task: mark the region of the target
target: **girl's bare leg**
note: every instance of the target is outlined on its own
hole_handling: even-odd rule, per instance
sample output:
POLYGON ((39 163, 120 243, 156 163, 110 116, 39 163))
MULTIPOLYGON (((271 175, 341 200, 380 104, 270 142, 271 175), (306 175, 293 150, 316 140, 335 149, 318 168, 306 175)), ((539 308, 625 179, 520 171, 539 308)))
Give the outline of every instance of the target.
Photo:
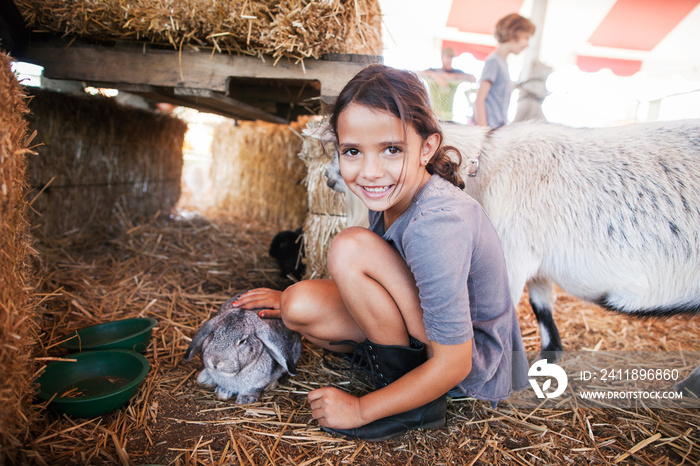
POLYGON ((304 280, 289 287, 283 292, 280 302, 280 308, 283 321, 287 327, 301 333, 308 340, 320 346, 333 351, 352 351, 352 348, 329 344, 330 342, 346 340, 364 341, 365 337, 363 333, 346 310, 335 283, 331 280, 304 280))
POLYGON ((356 341, 368 340, 383 345, 409 346, 409 335, 428 344, 422 317, 422 311, 414 278, 409 269, 397 251, 379 236, 363 228, 349 228, 340 233, 334 241, 328 253, 328 267, 333 279, 302 281, 287 289, 281 299, 282 316, 287 326, 303 334, 311 341, 331 350, 344 351, 337 346, 330 346, 328 342, 348 339, 356 341))

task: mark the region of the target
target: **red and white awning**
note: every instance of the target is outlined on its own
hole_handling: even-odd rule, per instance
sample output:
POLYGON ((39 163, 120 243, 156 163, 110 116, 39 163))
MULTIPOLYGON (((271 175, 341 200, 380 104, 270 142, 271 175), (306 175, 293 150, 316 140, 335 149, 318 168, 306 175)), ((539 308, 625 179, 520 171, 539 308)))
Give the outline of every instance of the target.
MULTIPOLYGON (((592 72, 607 68, 620 76, 630 76, 641 70, 660 76, 680 74, 690 79, 700 80, 700 0, 546 0, 546 12, 543 24, 537 24, 542 30, 539 60, 556 67, 566 64, 576 64, 581 70, 592 72)), ((493 36, 493 27, 499 18, 510 12, 519 12, 525 16, 531 16, 533 1, 523 0, 453 0, 442 37, 444 46, 452 47, 458 54, 467 52, 482 60, 495 48, 496 42, 493 36)))

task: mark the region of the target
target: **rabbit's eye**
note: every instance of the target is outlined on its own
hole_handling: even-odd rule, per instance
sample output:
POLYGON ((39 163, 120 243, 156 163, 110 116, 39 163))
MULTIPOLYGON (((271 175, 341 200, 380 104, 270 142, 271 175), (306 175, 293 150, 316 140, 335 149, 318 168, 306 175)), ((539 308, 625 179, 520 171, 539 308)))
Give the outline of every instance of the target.
POLYGON ((243 345, 247 343, 247 338, 242 338, 244 339, 239 340, 238 345, 243 345))

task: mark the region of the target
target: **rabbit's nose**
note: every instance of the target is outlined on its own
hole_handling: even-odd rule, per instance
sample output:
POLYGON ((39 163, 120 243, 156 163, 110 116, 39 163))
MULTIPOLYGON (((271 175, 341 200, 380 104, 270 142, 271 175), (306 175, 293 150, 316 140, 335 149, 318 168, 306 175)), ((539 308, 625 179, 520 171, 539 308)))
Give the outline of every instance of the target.
POLYGON ((221 366, 223 361, 220 357, 214 356, 209 356, 206 362, 206 366, 210 368, 210 369, 217 370, 221 366))
POLYGON ((234 372, 236 366, 235 362, 224 357, 218 357, 214 356, 209 359, 209 367, 213 370, 221 372, 234 372))

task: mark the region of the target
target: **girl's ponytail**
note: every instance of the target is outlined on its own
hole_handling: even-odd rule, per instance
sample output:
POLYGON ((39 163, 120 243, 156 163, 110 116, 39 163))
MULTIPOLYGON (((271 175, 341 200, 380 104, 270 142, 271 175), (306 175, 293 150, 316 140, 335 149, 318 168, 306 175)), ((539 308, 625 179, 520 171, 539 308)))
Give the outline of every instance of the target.
POLYGON ((465 183, 458 172, 462 159, 460 151, 452 146, 440 146, 427 165, 426 168, 431 175, 436 174, 461 189, 465 189, 465 183), (455 161, 450 157, 449 152, 456 154, 457 161, 455 161))

